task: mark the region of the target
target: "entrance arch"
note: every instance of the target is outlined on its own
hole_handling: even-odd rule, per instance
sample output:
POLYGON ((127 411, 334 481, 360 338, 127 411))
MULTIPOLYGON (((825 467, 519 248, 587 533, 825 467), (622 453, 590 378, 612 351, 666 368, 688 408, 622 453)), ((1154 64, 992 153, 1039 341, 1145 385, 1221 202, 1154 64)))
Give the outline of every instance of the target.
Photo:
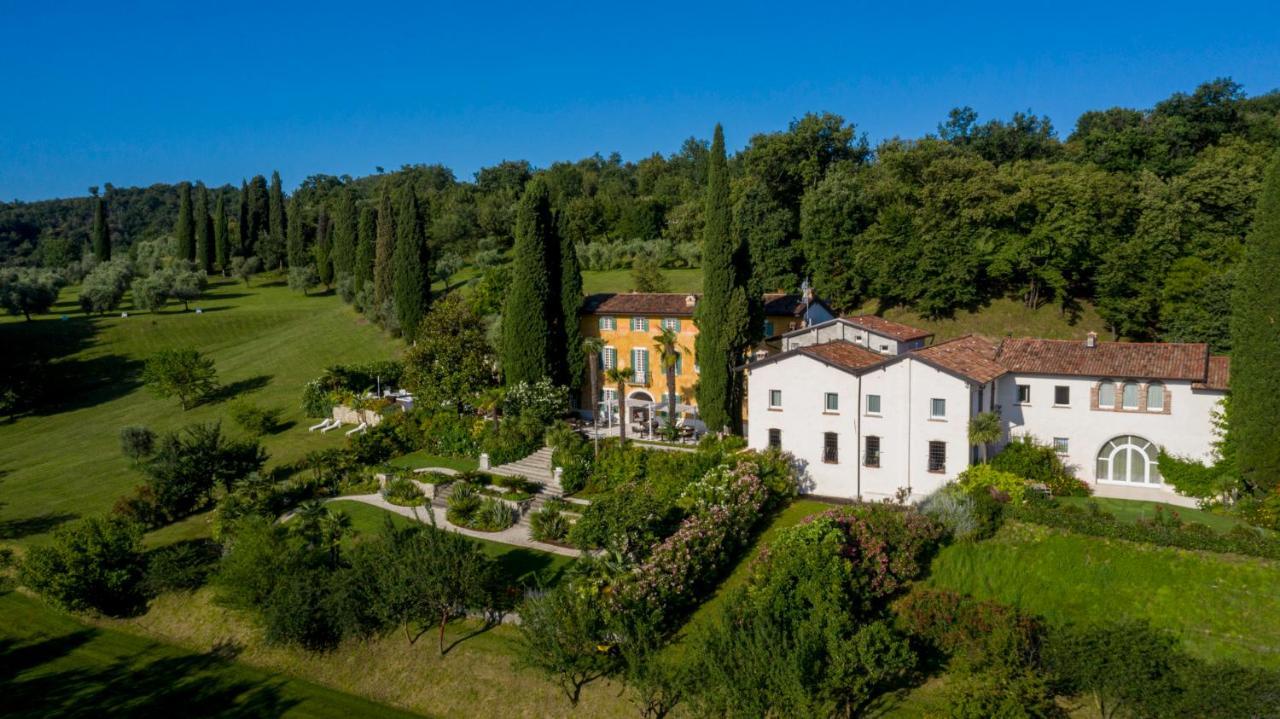
POLYGON ((1135 484, 1164 484, 1157 463, 1159 448, 1149 440, 1133 435, 1125 435, 1114 438, 1103 445, 1097 456, 1096 477, 1100 481, 1135 484))

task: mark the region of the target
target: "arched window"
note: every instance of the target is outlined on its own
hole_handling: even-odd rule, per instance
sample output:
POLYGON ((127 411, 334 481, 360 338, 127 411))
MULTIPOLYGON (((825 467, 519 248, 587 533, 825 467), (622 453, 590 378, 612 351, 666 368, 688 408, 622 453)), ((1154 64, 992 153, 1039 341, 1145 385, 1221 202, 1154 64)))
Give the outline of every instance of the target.
POLYGON ((1130 435, 1115 438, 1105 444, 1100 451, 1097 458, 1097 479, 1101 481, 1122 482, 1141 484, 1163 484, 1157 463, 1158 449, 1154 444, 1140 437, 1130 435))
POLYGON ((1116 396, 1115 384, 1109 380, 1104 380, 1099 384, 1098 397, 1098 408, 1111 409, 1115 408, 1116 396))
POLYGON ((1164 408, 1165 396, 1165 387, 1159 383, 1152 383, 1148 385, 1147 393, 1146 410, 1150 412, 1162 412, 1164 408))
POLYGON ((1122 407, 1125 409, 1139 409, 1138 387, 1137 383, 1131 382, 1125 382, 1122 388, 1122 407))

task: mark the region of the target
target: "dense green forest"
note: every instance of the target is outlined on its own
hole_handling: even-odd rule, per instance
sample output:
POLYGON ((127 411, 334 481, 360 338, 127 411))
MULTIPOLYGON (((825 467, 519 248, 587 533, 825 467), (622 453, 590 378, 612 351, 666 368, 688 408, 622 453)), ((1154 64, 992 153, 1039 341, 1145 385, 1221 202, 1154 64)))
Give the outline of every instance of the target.
MULTIPOLYGON (((781 131, 758 134, 728 161, 732 232, 750 248, 756 290, 795 290, 805 276, 837 308, 906 306, 936 318, 1012 296, 1032 307, 1053 304, 1068 313, 1091 301, 1120 338, 1210 342, 1217 351, 1229 350, 1229 299, 1266 161, 1280 144, 1280 91, 1249 97, 1230 79, 1218 79, 1142 110, 1119 108, 1086 112, 1063 141, 1048 118, 1021 112, 1006 120, 982 121, 970 107, 954 109, 933 134, 917 139, 892 138, 872 147, 852 122, 833 114, 806 114, 781 131)), ((481 169, 467 182, 440 165, 412 165, 363 177, 312 175, 284 199, 278 184, 258 175, 236 187, 195 188, 198 201, 225 209, 231 255, 257 254, 268 269, 283 265, 290 252, 321 250, 335 262, 373 248, 373 220, 387 193, 400 213, 405 189, 412 187, 434 271, 467 263, 500 273, 512 246, 516 209, 526 183, 536 174, 544 175, 560 235, 576 244, 583 269, 623 268, 642 256, 669 267, 700 266, 709 142, 691 137, 676 152, 629 162, 614 154, 536 168, 520 160, 481 169)), ((90 197, 0 204, 0 262, 63 268, 90 251, 97 199, 90 197)), ((179 224, 179 185, 123 188, 103 187, 111 243, 119 254, 143 241, 173 237, 179 224)), ((320 270, 325 285, 341 280, 320 270)))

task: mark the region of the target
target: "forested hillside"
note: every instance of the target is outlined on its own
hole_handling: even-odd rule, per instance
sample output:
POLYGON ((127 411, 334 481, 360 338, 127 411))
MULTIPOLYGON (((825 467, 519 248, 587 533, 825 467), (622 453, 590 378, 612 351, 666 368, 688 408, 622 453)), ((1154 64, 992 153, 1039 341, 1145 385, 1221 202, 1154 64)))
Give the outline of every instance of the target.
MULTIPOLYGON (((1149 109, 1116 108, 1084 113, 1064 141, 1048 118, 1019 113, 1007 120, 982 120, 970 108, 957 108, 930 136, 868 144, 852 121, 832 114, 807 114, 782 131, 755 135, 729 162, 733 229, 750 247, 759 290, 794 290, 808 276, 820 294, 841 310, 876 303, 939 318, 1004 297, 1070 312, 1090 301, 1118 337, 1210 342, 1217 351, 1229 350, 1228 299, 1265 164, 1280 142, 1280 92, 1249 97, 1231 80, 1220 79, 1168 98, 1149 109)), ((545 173, 561 234, 575 242, 584 269, 626 268, 638 257, 652 257, 667 268, 699 266, 708 142, 690 137, 677 152, 630 161, 600 155, 539 169, 517 160, 483 169, 466 182, 439 165, 414 165, 358 178, 313 175, 292 192, 287 206, 291 240, 302 252, 318 240, 341 253, 367 219, 372 229, 384 188, 413 186, 434 262, 500 273, 511 246, 515 205, 532 174, 545 173)), ((95 202, 87 197, 0 205, 0 260, 7 264, 39 264, 60 269, 88 249, 95 202)), ((119 188, 104 184, 112 240, 118 250, 173 234, 179 211, 178 187, 119 188)), ((284 227, 266 227, 271 193, 261 174, 239 187, 210 188, 209 206, 222 199, 233 240, 231 250, 271 247, 264 261, 286 255, 284 227)))

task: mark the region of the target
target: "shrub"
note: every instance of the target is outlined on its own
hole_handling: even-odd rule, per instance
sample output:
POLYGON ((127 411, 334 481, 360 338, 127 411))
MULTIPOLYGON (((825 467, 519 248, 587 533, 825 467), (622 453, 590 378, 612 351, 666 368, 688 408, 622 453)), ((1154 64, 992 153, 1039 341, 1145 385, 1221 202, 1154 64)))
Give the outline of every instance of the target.
POLYGON ((514 525, 520 516, 518 510, 503 500, 487 497, 482 499, 472 518, 471 528, 486 531, 500 531, 514 525))
POLYGON ((383 498, 390 503, 400 506, 420 506, 426 503, 426 497, 419 487, 412 481, 406 478, 396 478, 388 480, 382 491, 383 498))
POLYGON ((381 464, 392 458, 418 449, 421 439, 418 427, 404 413, 389 415, 378 425, 351 436, 349 440, 350 449, 359 463, 369 465, 381 464))
POLYGON ((642 561, 655 545, 678 527, 683 515, 674 502, 659 495, 651 484, 634 482, 623 485, 596 499, 584 509, 581 517, 571 528, 568 535, 570 543, 583 550, 605 548, 630 562, 642 561))
POLYGON ((161 525, 167 520, 167 512, 159 503, 155 493, 151 486, 147 484, 136 486, 133 493, 119 498, 112 507, 111 514, 130 521, 136 522, 146 528, 153 528, 161 525))
POLYGON ((274 433, 279 427, 281 414, 279 409, 268 409, 259 407, 246 402, 237 402, 231 408, 230 415, 233 421, 243 429, 252 435, 257 436, 274 433))
POLYGON ((976 501, 972 495, 961 490, 957 485, 948 484, 926 497, 919 505, 920 511, 938 521, 947 531, 952 538, 962 541, 981 538, 984 528, 977 511, 976 501))
POLYGON ((480 509, 481 501, 477 486, 465 481, 461 481, 454 484, 447 502, 447 518, 451 523, 461 526, 469 526, 473 520, 476 513, 480 509))
POLYGON ((481 444, 482 451, 488 454, 492 465, 499 465, 516 461, 542 448, 545 425, 543 420, 532 414, 526 414, 513 419, 509 418, 499 423, 493 423, 485 434, 481 444))
POLYGON ((554 385, 548 377, 531 384, 523 381, 513 386, 507 391, 503 408, 504 415, 508 417, 527 417, 535 420, 542 428, 567 414, 569 409, 569 391, 567 387, 554 385))
POLYGON ((127 426, 120 429, 121 453, 135 463, 151 455, 154 450, 156 437, 155 433, 145 426, 127 426))
POLYGON ((313 418, 330 417, 334 404, 331 392, 319 379, 307 381, 303 389, 301 404, 305 416, 313 418))
POLYGON ((558 506, 548 503, 529 516, 531 537, 536 540, 546 542, 562 542, 567 535, 570 523, 558 506))
POLYGON ((559 422, 546 432, 545 443, 553 449, 552 460, 553 466, 562 468, 561 489, 568 494, 572 494, 582 490, 586 486, 592 470, 592 448, 588 439, 565 423, 559 422))
POLYGON ((1010 442, 989 462, 993 469, 1013 474, 1028 481, 1045 485, 1053 496, 1088 496, 1090 492, 1088 485, 1075 477, 1065 465, 1052 446, 1041 444, 1030 437, 1023 437, 1010 442))
POLYGON ((457 480, 457 476, 436 472, 424 472, 420 473, 415 473, 415 478, 424 483, 433 485, 439 487, 447 486, 457 480))
POLYGON ((422 439, 421 448, 433 454, 454 457, 475 457, 480 451, 480 441, 485 425, 484 421, 473 416, 460 414, 452 411, 443 410, 431 413, 421 413, 418 418, 422 439))
POLYGON ((90 518, 55 529, 50 546, 31 547, 19 568, 19 581, 51 602, 70 611, 95 610, 107 615, 120 616, 135 612, 143 606, 142 581, 145 569, 145 560, 141 551, 142 525, 119 517, 90 518))
POLYGON ((1051 630, 1044 652, 1046 665, 1070 693, 1089 695, 1103 719, 1131 714, 1146 715, 1141 709, 1147 697, 1171 670, 1178 643, 1176 638, 1141 621, 1130 621, 1103 625, 1065 625, 1051 630))
POLYGON ((1016 504, 1020 504, 1026 496, 1027 484, 1023 478, 1010 472, 999 470, 991 465, 974 465, 961 472, 957 479, 958 486, 967 493, 972 493, 976 490, 985 490, 1003 495, 1016 504))
POLYGON ((893 608, 899 628, 939 653, 953 660, 953 664, 968 669, 982 669, 993 666, 1015 668, 1033 665, 1037 660, 1046 629, 1039 619, 998 602, 978 600, 949 591, 918 588, 895 602, 893 608))
POLYGON ((988 719, 995 717, 1002 719, 1067 719, 1068 713, 1056 703, 1054 687, 1049 677, 1038 671, 1017 671, 998 669, 991 669, 979 672, 954 674, 943 691, 948 702, 950 719, 988 719))
POLYGON ((147 565, 144 585, 147 593, 154 596, 164 592, 183 591, 192 591, 204 585, 214 569, 220 556, 220 549, 216 543, 208 540, 193 540, 159 548, 147 554, 147 565))

